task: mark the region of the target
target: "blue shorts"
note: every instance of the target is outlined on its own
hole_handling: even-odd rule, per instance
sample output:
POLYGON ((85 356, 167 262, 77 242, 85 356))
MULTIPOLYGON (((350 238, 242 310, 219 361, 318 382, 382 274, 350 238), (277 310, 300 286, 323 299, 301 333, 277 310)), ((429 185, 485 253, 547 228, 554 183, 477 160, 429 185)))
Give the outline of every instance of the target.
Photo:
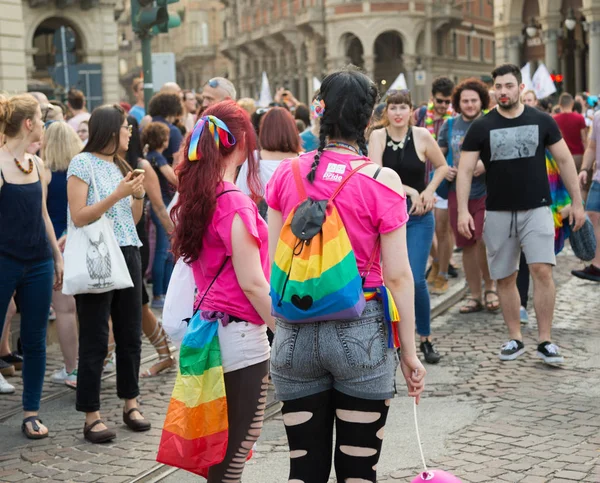
POLYGON ((387 325, 384 320, 383 306, 377 301, 369 301, 361 317, 355 319, 299 324, 290 324, 277 319, 271 355, 271 374, 278 400, 284 401, 296 399, 327 391, 333 388, 347 395, 363 399, 382 400, 393 398, 395 391, 395 376, 398 360, 396 350, 387 348, 387 325))
POLYGON ((600 212, 600 183, 596 181, 593 181, 589 190, 587 199, 586 204, 586 211, 600 212))

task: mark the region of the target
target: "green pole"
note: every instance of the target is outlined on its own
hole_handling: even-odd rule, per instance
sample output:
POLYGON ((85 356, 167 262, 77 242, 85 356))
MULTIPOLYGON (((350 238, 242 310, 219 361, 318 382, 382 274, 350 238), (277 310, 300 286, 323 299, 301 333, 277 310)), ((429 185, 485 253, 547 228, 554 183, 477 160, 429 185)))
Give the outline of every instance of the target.
POLYGON ((150 100, 154 93, 152 71, 152 61, 151 42, 152 36, 149 30, 140 34, 142 53, 142 57, 144 80, 144 97, 146 114, 148 112, 150 100))

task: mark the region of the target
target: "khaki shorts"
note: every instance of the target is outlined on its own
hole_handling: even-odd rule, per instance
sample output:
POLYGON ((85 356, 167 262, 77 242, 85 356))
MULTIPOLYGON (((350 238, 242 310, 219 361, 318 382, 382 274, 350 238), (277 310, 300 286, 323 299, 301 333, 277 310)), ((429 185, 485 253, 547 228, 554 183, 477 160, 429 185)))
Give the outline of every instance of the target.
POLYGON ((521 249, 525 255, 528 264, 541 263, 552 265, 556 265, 556 259, 554 251, 554 222, 552 212, 548 206, 525 211, 487 211, 485 220, 483 237, 487 250, 487 256, 490 273, 493 280, 500 280, 508 277, 518 271, 521 249))

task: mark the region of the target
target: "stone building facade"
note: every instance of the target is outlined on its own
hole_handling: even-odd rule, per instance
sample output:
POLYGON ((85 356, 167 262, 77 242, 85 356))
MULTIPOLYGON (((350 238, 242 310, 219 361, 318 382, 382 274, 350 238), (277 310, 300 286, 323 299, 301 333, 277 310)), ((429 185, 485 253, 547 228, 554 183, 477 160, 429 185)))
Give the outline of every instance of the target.
MULTIPOLYGON (((218 0, 181 0, 177 3, 169 5, 169 11, 180 14, 182 21, 180 26, 172 29, 166 34, 160 34, 152 39, 152 53, 170 52, 175 54, 176 64, 176 80, 182 88, 199 90, 206 81, 213 77, 225 75, 229 65, 217 47, 223 36, 223 6, 218 0)), ((133 78, 139 76, 142 70, 141 48, 139 40, 133 35, 129 3, 128 1, 125 10, 119 19, 119 65, 121 85, 124 90, 128 91, 133 78)))
POLYGON ((41 90, 52 96, 56 90, 48 71, 55 65, 53 38, 54 32, 62 26, 69 27, 74 34, 75 50, 75 59, 77 63, 99 66, 100 75, 96 75, 95 82, 100 84, 100 95, 105 102, 118 100, 119 92, 117 58, 117 26, 114 18, 124 0, 0 0, 0 89, 9 92, 20 92, 30 90, 41 90))
POLYGON ((550 72, 564 75, 564 89, 572 93, 588 91, 595 95, 600 94, 600 0, 494 0, 494 30, 496 38, 496 56, 498 60, 522 65, 529 61, 535 63, 544 62, 550 72))
POLYGON ((322 78, 326 73, 349 63, 362 67, 384 90, 402 72, 417 101, 424 101, 428 96, 432 79, 440 75, 447 75, 457 80, 470 76, 488 76, 494 63, 493 6, 491 0, 472 0, 468 1, 438 0, 221 0, 225 7, 225 30, 221 50, 230 62, 229 75, 243 96, 257 97, 263 71, 267 73, 272 87, 288 86, 300 100, 305 102, 311 97, 313 77, 322 78))

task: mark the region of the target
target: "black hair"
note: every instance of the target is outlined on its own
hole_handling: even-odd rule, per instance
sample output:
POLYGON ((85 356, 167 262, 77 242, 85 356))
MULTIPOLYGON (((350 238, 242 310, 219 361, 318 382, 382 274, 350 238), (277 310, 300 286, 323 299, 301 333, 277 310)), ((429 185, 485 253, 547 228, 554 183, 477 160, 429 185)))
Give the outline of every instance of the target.
POLYGON ((575 101, 573 105, 573 111, 578 113, 581 114, 582 114, 583 110, 583 106, 582 105, 579 101, 575 101))
POLYGON ((314 180, 319 161, 328 139, 338 139, 352 141, 356 141, 363 155, 367 154, 365 131, 370 121, 374 106, 378 99, 378 90, 372 80, 353 66, 349 66, 342 70, 331 74, 323 80, 318 97, 325 105, 323 115, 320 121, 319 146, 307 178, 312 184, 314 180))
POLYGON ((509 74, 515 76, 519 85, 522 84, 522 76, 520 68, 516 65, 508 63, 499 66, 495 68, 492 72, 492 76, 494 80, 498 77, 509 74))
POLYGON ((110 155, 114 157, 115 164, 118 166, 124 177, 131 169, 125 161, 117 155, 120 143, 121 129, 126 118, 125 112, 121 106, 114 104, 97 107, 92 113, 88 123, 89 129, 89 138, 82 152, 99 153, 110 155), (108 153, 104 151, 108 148, 112 148, 112 152, 108 153))
POLYGON ((455 85, 453 81, 447 77, 439 77, 433 80, 432 87, 432 96, 439 93, 445 97, 451 96, 454 89, 455 85))
POLYGON ((136 169, 140 158, 143 158, 143 149, 142 149, 140 132, 138 123, 136 118, 130 115, 126 117, 128 122, 132 127, 132 131, 126 156, 126 160, 130 166, 134 169, 136 169))
POLYGON ((183 115, 183 108, 180 96, 174 93, 163 92, 156 94, 150 99, 148 112, 151 117, 160 116, 164 118, 171 117, 177 117, 183 115))

